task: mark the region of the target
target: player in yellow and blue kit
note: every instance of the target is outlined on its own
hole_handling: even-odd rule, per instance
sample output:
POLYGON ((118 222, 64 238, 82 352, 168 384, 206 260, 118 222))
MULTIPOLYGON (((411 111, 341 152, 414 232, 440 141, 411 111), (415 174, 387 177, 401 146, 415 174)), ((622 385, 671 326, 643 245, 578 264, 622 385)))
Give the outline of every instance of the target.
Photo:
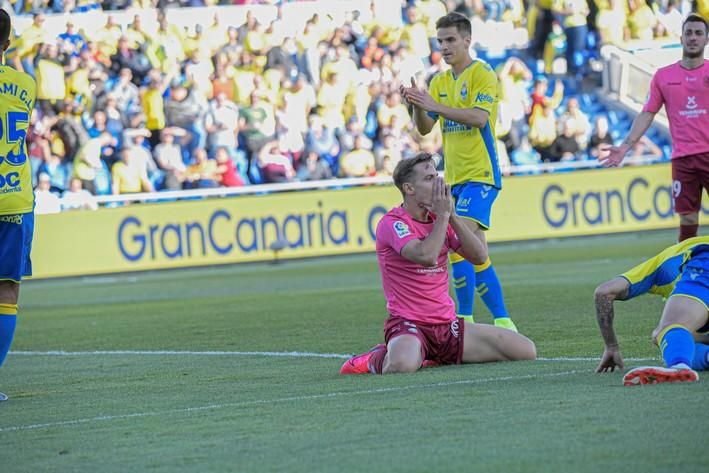
POLYGON ((709 329, 707 306, 709 302, 709 236, 689 238, 664 250, 655 256, 617 277, 598 286, 595 292, 595 298, 597 318, 605 344, 604 352, 596 372, 614 371, 616 367, 623 369, 623 361, 613 326, 613 301, 630 299, 646 293, 659 295, 668 299, 660 323, 652 336, 661 349, 667 368, 647 367, 633 369, 624 376, 624 383, 629 385, 679 381, 693 381, 699 378, 694 370, 709 370, 709 337, 705 334, 709 329))
MULTIPOLYGON (((30 256, 34 222, 34 196, 32 187, 31 170, 25 140, 30 121, 30 117, 36 98, 36 84, 30 76, 12 69, 4 64, 4 52, 8 49, 11 21, 7 12, 0 10, 0 44, 2 48, 2 64, 0 64, 0 366, 4 360, 9 350, 15 331, 19 292, 19 283, 23 277, 30 276, 32 272, 30 256)), ((8 399, 0 392, 0 401, 8 399)))
MULTIPOLYGON (((436 24, 442 56, 451 69, 435 76, 431 81, 428 91, 418 88, 412 78, 411 87, 400 87, 401 94, 413 108, 413 118, 420 134, 428 134, 438 120, 442 129, 446 184, 451 185, 456 204, 455 210, 482 241, 486 242, 485 233, 490 227, 491 208, 502 186, 496 146, 495 129, 499 99, 498 82, 495 72, 486 62, 470 57, 471 23, 464 15, 452 12, 439 19, 436 24)), ((496 325, 516 331, 516 327, 510 318, 505 305, 499 280, 489 259, 484 264, 475 266, 455 253, 451 257, 454 285, 458 302, 458 315, 472 322, 475 289, 491 311, 496 325)))

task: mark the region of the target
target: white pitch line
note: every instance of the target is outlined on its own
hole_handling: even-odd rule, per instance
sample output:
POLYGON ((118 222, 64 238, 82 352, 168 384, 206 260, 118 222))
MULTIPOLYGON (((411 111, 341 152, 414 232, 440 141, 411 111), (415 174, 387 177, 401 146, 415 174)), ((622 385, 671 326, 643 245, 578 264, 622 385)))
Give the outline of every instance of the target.
POLYGON ((230 351, 179 351, 157 350, 112 350, 110 351, 79 351, 75 352, 65 351, 21 351, 11 352, 10 355, 29 356, 46 356, 53 357, 74 356, 78 357, 83 356, 151 356, 155 355, 162 356, 253 356, 276 357, 313 358, 331 358, 346 359, 353 355, 343 354, 317 353, 307 352, 282 352, 230 351))
MULTIPOLYGON (((58 351, 12 351, 10 355, 23 356, 73 357, 90 356, 238 356, 290 357, 295 358, 324 358, 347 359, 353 354, 345 354, 302 352, 294 351, 290 352, 250 351, 181 351, 159 350, 121 350, 99 351, 58 351)), ((536 361, 555 362, 599 361, 601 357, 540 357, 536 361)), ((627 361, 655 361, 660 358, 623 358, 627 361)))
POLYGON ((238 408, 256 405, 263 405, 324 399, 347 396, 354 396, 385 393, 462 385, 482 384, 487 383, 540 378, 549 378, 566 376, 576 374, 576 370, 562 372, 501 377, 452 381, 396 387, 381 388, 357 391, 343 391, 320 394, 288 397, 273 399, 264 399, 234 403, 214 404, 161 411, 157 411, 116 415, 105 415, 79 419, 5 427, 0 427, 0 433, 42 429, 54 427, 73 426, 98 422, 119 420, 196 412, 229 408, 238 408))

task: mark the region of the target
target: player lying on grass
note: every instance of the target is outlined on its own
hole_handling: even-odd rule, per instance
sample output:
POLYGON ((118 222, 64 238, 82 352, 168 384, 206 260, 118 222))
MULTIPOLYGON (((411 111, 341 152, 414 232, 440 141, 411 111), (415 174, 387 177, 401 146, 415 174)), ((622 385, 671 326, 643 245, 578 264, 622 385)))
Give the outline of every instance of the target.
POLYGON ((536 348, 532 341, 520 334, 503 328, 460 320, 456 317, 455 306, 449 294, 447 256, 449 251, 455 251, 476 265, 488 259, 486 245, 455 215, 450 189, 437 174, 431 154, 420 153, 414 157, 400 162, 394 172, 394 182, 403 195, 403 204, 387 213, 379 223, 376 232, 376 250, 389 315, 384 324, 385 345, 381 343, 366 353, 352 357, 341 367, 340 374, 415 372, 420 368, 425 360, 438 364, 476 363, 511 360, 533 360, 536 356, 536 348))
POLYGON ((665 382, 697 381, 698 376, 695 370, 709 370, 709 337, 703 334, 709 330, 709 321, 707 307, 709 303, 709 236, 690 238, 668 248, 646 261, 617 277, 598 286, 595 292, 595 302, 598 323, 605 343, 605 349, 596 372, 614 371, 616 367, 622 369, 624 365, 613 326, 614 313, 612 304, 616 300, 627 300, 647 293, 668 297, 660 323, 653 333, 653 340, 661 349, 667 368, 655 367, 643 367, 630 370, 624 377, 624 384, 629 385, 665 382))

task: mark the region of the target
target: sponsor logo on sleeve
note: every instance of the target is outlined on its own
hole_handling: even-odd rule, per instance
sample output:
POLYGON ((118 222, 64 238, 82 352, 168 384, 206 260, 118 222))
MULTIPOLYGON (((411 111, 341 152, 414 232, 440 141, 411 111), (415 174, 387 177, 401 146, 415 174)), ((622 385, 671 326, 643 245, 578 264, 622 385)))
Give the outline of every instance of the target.
POLYGON ((396 221, 393 226, 396 233, 399 238, 403 238, 407 236, 411 235, 410 229, 409 228, 407 224, 402 221, 396 221))

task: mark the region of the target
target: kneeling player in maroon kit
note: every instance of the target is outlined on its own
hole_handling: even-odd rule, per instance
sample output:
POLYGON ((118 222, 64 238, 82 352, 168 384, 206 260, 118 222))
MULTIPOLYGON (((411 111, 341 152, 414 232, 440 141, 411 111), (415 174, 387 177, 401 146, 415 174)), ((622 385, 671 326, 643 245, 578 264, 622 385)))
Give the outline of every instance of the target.
POLYGON ((536 348, 531 340, 513 331, 489 325, 466 322, 456 317, 454 303, 449 294, 448 283, 447 256, 449 251, 456 251, 475 264, 480 264, 487 259, 487 248, 453 211, 453 201, 449 188, 437 174, 431 154, 421 152, 413 158, 401 161, 394 171, 394 182, 403 195, 403 205, 388 212, 381 220, 376 230, 377 254, 389 316, 384 323, 385 345, 381 343, 366 353, 352 357, 341 367, 340 374, 415 372, 425 361, 440 364, 478 363, 513 360, 532 360, 536 358, 536 348))

